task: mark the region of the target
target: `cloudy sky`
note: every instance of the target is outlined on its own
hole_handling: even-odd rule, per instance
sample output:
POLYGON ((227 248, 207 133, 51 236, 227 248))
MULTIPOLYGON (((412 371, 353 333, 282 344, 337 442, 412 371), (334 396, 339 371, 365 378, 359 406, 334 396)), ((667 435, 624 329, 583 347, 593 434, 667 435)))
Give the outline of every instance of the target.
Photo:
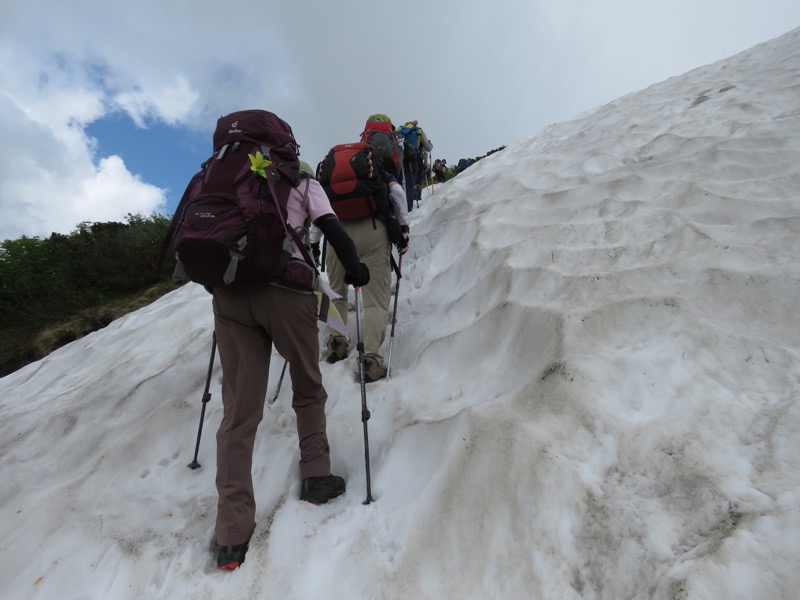
POLYGON ((454 162, 533 135, 548 126, 664 79, 729 56, 793 29, 800 21, 800 4, 794 0, 603 0, 498 0, 488 3, 471 0, 405 1, 402 5, 354 0, 343 2, 262 2, 191 0, 145 0, 133 2, 31 0, 27 3, 4 1, 0 32, 0 195, 0 239, 71 231, 79 221, 122 220, 127 213, 172 213, 186 181, 210 151, 210 135, 218 115, 244 108, 267 108, 292 124, 304 159, 315 165, 332 145, 357 138, 367 114, 384 111, 397 122, 418 118, 434 144, 434 156, 454 162))

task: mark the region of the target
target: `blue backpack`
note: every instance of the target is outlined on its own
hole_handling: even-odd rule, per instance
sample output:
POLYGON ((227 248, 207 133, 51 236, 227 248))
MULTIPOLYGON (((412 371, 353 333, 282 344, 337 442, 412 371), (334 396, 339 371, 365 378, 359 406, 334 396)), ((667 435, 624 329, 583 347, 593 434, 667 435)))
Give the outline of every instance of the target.
POLYGON ((404 160, 407 162, 415 158, 418 152, 420 144, 419 127, 415 125, 410 126, 404 125, 398 128, 404 139, 404 160))

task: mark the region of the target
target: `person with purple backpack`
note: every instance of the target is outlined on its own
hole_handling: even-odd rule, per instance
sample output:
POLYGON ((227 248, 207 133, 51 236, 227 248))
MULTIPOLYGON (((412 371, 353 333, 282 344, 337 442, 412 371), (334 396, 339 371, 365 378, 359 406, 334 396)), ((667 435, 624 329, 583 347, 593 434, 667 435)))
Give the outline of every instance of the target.
POLYGON ((273 346, 289 365, 299 447, 300 500, 320 505, 346 492, 345 479, 332 474, 325 413, 326 396, 319 365, 318 310, 319 276, 301 238, 311 222, 322 231, 344 264, 346 283, 360 287, 370 282, 369 270, 360 260, 353 242, 339 222, 324 191, 316 180, 301 174, 297 143, 289 125, 274 114, 260 110, 246 110, 219 117, 214 136, 214 154, 191 180, 173 221, 179 223, 175 237, 176 257, 186 278, 205 287, 213 296, 214 329, 222 370, 222 418, 217 434, 217 514, 212 548, 219 570, 233 570, 243 564, 255 525, 256 506, 252 476, 254 445, 266 398, 270 360, 273 346), (235 236, 219 234, 224 229, 235 230, 241 220, 241 228, 235 236))

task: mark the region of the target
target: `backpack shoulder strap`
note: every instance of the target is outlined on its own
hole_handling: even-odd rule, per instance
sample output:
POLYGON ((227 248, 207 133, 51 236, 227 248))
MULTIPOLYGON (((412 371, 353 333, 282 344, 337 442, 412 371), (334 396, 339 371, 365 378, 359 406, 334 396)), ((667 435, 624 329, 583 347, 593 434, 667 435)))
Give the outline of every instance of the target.
MULTIPOLYGON (((284 215, 278 199, 277 184, 277 180, 280 176, 276 171, 272 170, 267 174, 266 179, 279 216, 286 232, 292 239, 300 251, 304 260, 314 271, 317 276, 319 276, 319 272, 314 261, 311 257, 305 243, 294 228, 289 225, 288 220, 288 215, 284 215)), ((310 176, 301 171, 300 174, 300 179, 305 179, 305 187, 304 191, 303 204, 307 206, 310 183, 310 176)))

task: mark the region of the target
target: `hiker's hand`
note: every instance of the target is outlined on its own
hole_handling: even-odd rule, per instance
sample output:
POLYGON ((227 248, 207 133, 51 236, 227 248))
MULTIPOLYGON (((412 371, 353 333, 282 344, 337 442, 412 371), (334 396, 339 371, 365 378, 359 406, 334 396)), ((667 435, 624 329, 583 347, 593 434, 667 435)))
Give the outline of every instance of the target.
POLYGON ((404 255, 408 251, 410 243, 409 232, 409 228, 406 224, 401 227, 401 240, 398 246, 398 251, 400 255, 404 255))
POLYGON ((321 257, 320 249, 320 245, 317 241, 317 243, 311 243, 311 250, 314 261, 317 267, 320 267, 320 255, 321 257))
POLYGON ((346 273, 344 277, 344 282, 348 285, 352 285, 355 287, 362 287, 368 284, 370 277, 369 271, 367 267, 364 263, 358 263, 358 272, 354 274, 350 273, 346 273))

